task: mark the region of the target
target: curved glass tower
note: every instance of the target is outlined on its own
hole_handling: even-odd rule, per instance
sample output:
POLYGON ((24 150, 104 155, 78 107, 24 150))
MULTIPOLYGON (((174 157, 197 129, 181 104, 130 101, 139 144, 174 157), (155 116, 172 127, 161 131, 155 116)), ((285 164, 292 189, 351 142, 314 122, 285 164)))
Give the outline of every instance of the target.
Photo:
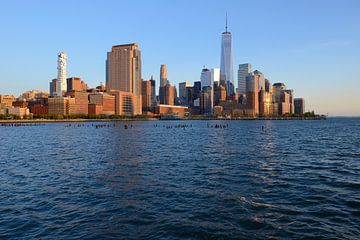
POLYGON ((233 95, 234 93, 234 86, 233 65, 233 53, 232 40, 232 36, 230 32, 228 32, 227 27, 227 16, 226 19, 226 25, 225 32, 222 33, 221 48, 221 53, 220 74, 220 84, 225 85, 226 85, 226 92, 227 96, 233 95))

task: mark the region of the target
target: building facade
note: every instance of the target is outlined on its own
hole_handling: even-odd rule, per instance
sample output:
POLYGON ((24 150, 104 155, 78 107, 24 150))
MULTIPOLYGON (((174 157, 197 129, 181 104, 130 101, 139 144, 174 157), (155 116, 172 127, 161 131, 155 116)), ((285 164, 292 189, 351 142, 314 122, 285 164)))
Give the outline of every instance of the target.
POLYGON ((226 92, 227 96, 233 95, 235 87, 234 86, 233 65, 233 51, 232 38, 232 34, 228 31, 227 26, 227 18, 226 21, 226 25, 225 32, 222 33, 221 48, 220 70, 220 85, 225 85, 226 87, 226 92))
POLYGON ((252 68, 251 64, 247 63, 244 64, 239 64, 238 73, 238 93, 239 95, 244 94, 246 94, 246 77, 247 77, 250 72, 251 74, 252 68))
POLYGON ((305 102, 304 98, 295 98, 294 101, 294 110, 295 114, 304 114, 305 112, 305 102))
POLYGON ((141 110, 142 106, 141 101, 141 54, 137 43, 128 44, 113 46, 111 52, 108 52, 107 56, 106 67, 106 89, 109 91, 117 91, 129 93, 130 94, 122 94, 123 98, 128 98, 124 96, 130 96, 131 101, 126 101, 136 105, 125 111, 127 113, 131 112, 137 114, 141 114, 141 110))
POLYGON ((58 54, 58 64, 57 71, 58 69, 57 75, 56 94, 56 96, 61 97, 67 90, 67 83, 66 79, 67 69, 67 54, 64 52, 62 52, 58 54))

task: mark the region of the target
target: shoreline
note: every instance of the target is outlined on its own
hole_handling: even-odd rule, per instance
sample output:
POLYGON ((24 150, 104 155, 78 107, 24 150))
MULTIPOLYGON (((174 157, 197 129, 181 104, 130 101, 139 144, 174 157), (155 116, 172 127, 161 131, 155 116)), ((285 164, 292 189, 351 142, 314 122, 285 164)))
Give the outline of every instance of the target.
POLYGON ((307 121, 316 120, 326 120, 327 117, 320 116, 318 117, 268 117, 246 118, 198 118, 176 119, 162 119, 154 118, 134 119, 130 118, 118 119, 80 119, 82 118, 76 119, 32 119, 4 120, 0 120, 0 124, 23 123, 56 123, 77 122, 111 122, 134 121, 192 121, 190 120, 198 121, 202 121, 206 120, 211 121, 249 121, 257 121, 255 120, 262 121, 284 121, 303 120, 307 121))

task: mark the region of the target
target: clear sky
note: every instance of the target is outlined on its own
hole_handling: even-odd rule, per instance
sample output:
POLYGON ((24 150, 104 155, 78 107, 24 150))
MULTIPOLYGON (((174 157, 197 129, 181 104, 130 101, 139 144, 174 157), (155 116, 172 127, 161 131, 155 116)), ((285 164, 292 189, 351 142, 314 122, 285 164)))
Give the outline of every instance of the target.
POLYGON ((160 64, 165 63, 168 68, 168 77, 173 84, 188 80, 192 82, 199 79, 203 64, 210 68, 220 66, 220 41, 225 22, 225 13, 228 13, 229 30, 233 35, 235 74, 239 63, 251 63, 254 69, 260 70, 272 82, 284 82, 289 88, 294 89, 296 97, 304 97, 306 102, 306 110, 314 110, 319 113, 334 115, 360 116, 360 0, 247 0, 217 0, 171 0, 145 1, 75 0, 50 1, 46 0, 0 0, 0 48, 2 55, 0 59, 0 94, 13 94, 17 96, 24 91, 35 89, 48 91, 49 81, 56 77, 57 53, 64 50, 68 53, 68 76, 79 76, 93 87, 105 81, 105 65, 106 53, 113 45, 137 42, 142 52, 143 78, 148 80, 153 74, 158 84, 160 64))

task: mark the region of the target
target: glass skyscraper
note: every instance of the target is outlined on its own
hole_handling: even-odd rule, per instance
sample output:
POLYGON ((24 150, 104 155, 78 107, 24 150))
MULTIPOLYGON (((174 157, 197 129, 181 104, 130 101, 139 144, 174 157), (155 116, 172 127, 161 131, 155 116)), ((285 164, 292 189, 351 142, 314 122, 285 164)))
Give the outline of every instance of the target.
POLYGON ((234 86, 233 65, 233 54, 232 39, 232 35, 227 29, 227 17, 226 20, 226 25, 225 32, 222 33, 221 49, 221 53, 220 74, 220 82, 221 86, 226 84, 226 92, 227 96, 233 95, 234 93, 234 86))

